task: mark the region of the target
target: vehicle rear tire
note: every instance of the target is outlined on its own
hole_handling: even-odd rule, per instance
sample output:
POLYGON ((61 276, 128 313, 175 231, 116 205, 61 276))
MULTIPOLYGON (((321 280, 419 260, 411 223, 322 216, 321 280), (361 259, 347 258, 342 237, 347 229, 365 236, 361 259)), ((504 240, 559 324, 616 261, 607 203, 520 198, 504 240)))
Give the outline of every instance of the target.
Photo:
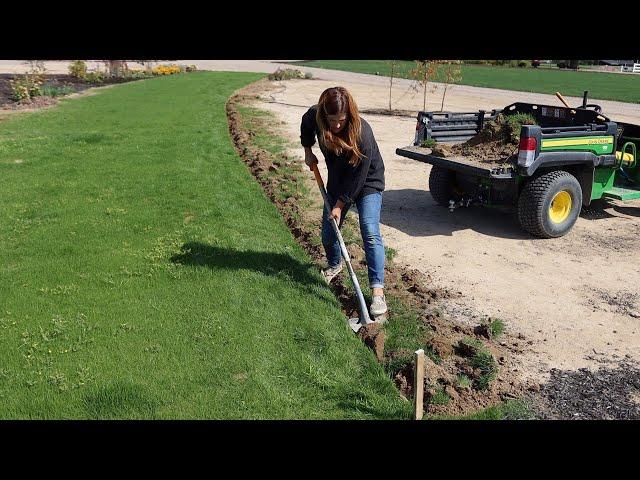
POLYGON ((456 191, 455 172, 446 168, 434 165, 431 169, 429 177, 429 190, 434 200, 441 206, 449 206, 449 201, 452 200, 456 201, 460 199, 460 195, 456 191))
POLYGON ((535 178, 525 185, 518 200, 518 215, 521 227, 526 231, 535 236, 545 238, 552 238, 562 236, 569 232, 575 223, 580 213, 582 205, 582 191, 578 180, 572 175, 565 171, 553 171, 535 178))

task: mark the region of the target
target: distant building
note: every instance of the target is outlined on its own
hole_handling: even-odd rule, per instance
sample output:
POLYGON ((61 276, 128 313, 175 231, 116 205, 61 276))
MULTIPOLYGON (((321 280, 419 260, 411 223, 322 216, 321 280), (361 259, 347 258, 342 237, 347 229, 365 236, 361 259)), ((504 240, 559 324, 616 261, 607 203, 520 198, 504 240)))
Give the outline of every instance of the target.
POLYGON ((632 65, 636 63, 640 63, 640 60, 600 60, 599 59, 598 64, 602 65, 617 66, 628 65, 632 65))

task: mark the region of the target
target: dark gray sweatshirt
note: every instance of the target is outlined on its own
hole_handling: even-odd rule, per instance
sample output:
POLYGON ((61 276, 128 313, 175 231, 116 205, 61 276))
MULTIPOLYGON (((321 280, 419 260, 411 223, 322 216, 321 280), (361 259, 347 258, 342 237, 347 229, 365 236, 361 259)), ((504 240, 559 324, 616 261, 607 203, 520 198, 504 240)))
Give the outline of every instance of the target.
MULTIPOLYGON (((346 152, 341 155, 337 155, 325 147, 320 140, 319 147, 325 158, 328 170, 327 191, 333 198, 342 200, 346 204, 353 204, 359 198, 368 194, 384 190, 385 186, 384 171, 384 164, 371 128, 365 120, 361 118, 362 128, 361 138, 358 144, 360 149, 364 156, 356 167, 352 166, 347 162, 352 152, 346 152)), ((313 105, 303 116, 301 123, 301 143, 303 147, 312 147, 316 141, 316 136, 320 134, 316 119, 317 106, 313 105)))

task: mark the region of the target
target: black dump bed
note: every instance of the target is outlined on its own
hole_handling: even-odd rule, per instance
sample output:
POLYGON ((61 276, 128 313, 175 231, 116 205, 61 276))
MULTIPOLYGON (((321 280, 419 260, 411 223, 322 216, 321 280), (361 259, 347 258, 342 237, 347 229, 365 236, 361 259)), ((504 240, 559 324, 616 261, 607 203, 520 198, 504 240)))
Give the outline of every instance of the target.
POLYGON ((452 170, 488 178, 503 179, 513 178, 516 174, 514 166, 509 164, 506 157, 503 162, 489 162, 462 156, 452 156, 442 157, 432 154, 432 149, 423 146, 424 142, 431 140, 444 144, 463 143, 477 134, 483 127, 485 122, 495 119, 498 114, 527 113, 532 114, 545 135, 564 135, 575 130, 576 135, 591 129, 603 129, 609 121, 607 117, 593 110, 582 108, 571 108, 523 103, 517 102, 499 110, 471 112, 426 112, 422 111, 418 113, 416 131, 413 145, 396 149, 398 155, 419 161, 445 167, 452 170))
POLYGON ((482 177, 498 179, 509 179, 514 177, 515 173, 512 167, 506 164, 500 165, 495 163, 481 162, 471 157, 455 156, 441 157, 432 154, 432 149, 414 145, 396 149, 396 153, 401 156, 413 159, 422 162, 442 166, 455 171, 482 177))
POLYGON ((421 146, 424 141, 433 140, 442 143, 460 143, 470 139, 482 129, 485 122, 495 119, 498 114, 525 113, 533 115, 537 122, 542 128, 559 127, 581 127, 592 124, 603 124, 610 119, 591 109, 571 108, 523 103, 518 102, 502 108, 489 111, 481 110, 474 112, 431 112, 419 111, 417 119, 418 123, 414 140, 414 146, 421 146))

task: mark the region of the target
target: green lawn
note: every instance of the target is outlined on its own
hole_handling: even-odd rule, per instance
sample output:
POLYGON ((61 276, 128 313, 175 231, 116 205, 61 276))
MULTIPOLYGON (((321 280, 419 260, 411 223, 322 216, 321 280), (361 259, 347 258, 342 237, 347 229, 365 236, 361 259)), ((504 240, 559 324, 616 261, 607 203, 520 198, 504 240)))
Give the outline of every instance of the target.
MULTIPOLYGON (((459 83, 466 85, 530 92, 553 94, 558 90, 565 96, 575 96, 582 97, 584 90, 588 90, 588 99, 613 100, 640 104, 640 75, 628 75, 542 68, 537 69, 474 65, 462 65, 462 79, 459 83)), ((348 71, 388 76, 390 72, 389 62, 384 60, 316 60, 295 63, 305 66, 348 71)), ((398 69, 400 77, 408 78, 408 72, 416 64, 412 61, 399 61, 398 69)), ((616 112, 604 112, 612 115, 616 112)))
POLYGON ((84 98, 64 100, 61 106, 37 113, 19 114, 0 122, 0 419, 50 418, 198 418, 237 419, 254 418, 408 418, 411 404, 404 402, 371 353, 349 329, 336 300, 303 250, 297 245, 282 219, 238 157, 229 137, 224 105, 231 92, 260 77, 256 74, 198 72, 119 85, 84 98))

